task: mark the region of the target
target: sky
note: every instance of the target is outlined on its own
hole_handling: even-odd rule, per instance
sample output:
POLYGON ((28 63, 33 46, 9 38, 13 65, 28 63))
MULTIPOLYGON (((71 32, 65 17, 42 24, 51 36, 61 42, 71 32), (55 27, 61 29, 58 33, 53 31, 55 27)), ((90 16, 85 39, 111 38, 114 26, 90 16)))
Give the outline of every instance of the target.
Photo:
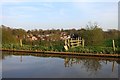
POLYGON ((26 30, 37 29, 74 29, 72 28, 78 29, 85 28, 86 26, 89 22, 93 23, 97 23, 103 30, 114 29, 118 29, 118 0, 80 0, 41 0, 3 0, 1 4, 0 2, 0 24, 2 24, 8 26, 12 28, 22 28, 26 30))

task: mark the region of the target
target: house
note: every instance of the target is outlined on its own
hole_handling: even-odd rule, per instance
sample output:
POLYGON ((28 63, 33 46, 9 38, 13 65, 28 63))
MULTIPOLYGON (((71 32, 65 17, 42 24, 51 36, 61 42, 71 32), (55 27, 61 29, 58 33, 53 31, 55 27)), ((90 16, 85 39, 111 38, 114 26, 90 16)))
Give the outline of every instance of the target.
POLYGON ((34 36, 31 37, 32 41, 38 40, 38 38, 34 36))
POLYGON ((32 35, 32 34, 28 35, 27 34, 26 38, 31 41, 34 41, 39 39, 37 37, 32 35))
POLYGON ((61 35, 60 39, 62 40, 69 39, 71 36, 66 33, 67 32, 62 32, 61 35))

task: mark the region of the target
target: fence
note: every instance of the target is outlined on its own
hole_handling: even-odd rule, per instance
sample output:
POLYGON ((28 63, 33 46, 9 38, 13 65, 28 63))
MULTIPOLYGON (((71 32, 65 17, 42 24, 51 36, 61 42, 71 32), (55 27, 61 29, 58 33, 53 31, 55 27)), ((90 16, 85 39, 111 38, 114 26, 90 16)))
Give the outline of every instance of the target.
POLYGON ((71 38, 69 39, 65 39, 65 44, 64 48, 67 50, 70 48, 81 46, 84 47, 84 41, 85 43, 84 39, 82 39, 79 37, 75 39, 71 38))

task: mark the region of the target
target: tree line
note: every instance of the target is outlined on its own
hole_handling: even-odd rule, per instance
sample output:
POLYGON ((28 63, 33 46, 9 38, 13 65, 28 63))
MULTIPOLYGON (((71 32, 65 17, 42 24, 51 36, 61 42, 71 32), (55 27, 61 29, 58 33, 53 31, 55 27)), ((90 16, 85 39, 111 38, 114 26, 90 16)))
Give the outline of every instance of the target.
MULTIPOLYGON (((120 47, 120 32, 119 30, 111 29, 107 30, 109 31, 103 31, 102 28, 101 29, 98 25, 92 24, 94 25, 87 25, 87 27, 86 28, 76 29, 78 30, 74 29, 66 29, 68 30, 60 29, 44 30, 41 29, 37 30, 38 29, 33 30, 29 30, 27 31, 23 29, 15 29, 2 25, 1 24, 0 30, 2 30, 2 44, 12 44, 10 43, 16 44, 18 43, 19 45, 19 39, 23 39, 24 40, 26 35, 28 34, 32 34, 36 36, 39 35, 43 35, 50 34, 57 35, 59 36, 61 32, 64 32, 68 34, 68 35, 73 34, 74 34, 80 37, 84 38, 85 42, 85 45, 88 46, 102 46, 111 47, 112 45, 112 41, 114 38, 116 45, 116 47, 120 47)), ((53 36, 57 38, 59 37, 55 36, 53 36)))

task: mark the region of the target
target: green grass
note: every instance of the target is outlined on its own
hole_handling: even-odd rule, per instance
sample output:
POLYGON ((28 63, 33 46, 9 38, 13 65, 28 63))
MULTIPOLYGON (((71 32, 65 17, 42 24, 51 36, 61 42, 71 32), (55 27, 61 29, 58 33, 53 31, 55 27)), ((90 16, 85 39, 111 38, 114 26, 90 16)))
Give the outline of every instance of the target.
POLYGON ((80 47, 71 48, 67 51, 70 52, 74 52, 87 53, 98 53, 109 54, 116 53, 120 52, 120 48, 116 48, 116 52, 115 50, 114 52, 112 47, 107 47, 93 46, 89 46, 83 47, 85 48, 78 46, 80 47))
POLYGON ((2 48, 4 49, 8 49, 23 50, 30 50, 37 51, 35 50, 44 51, 51 51, 64 52, 72 52, 87 53, 100 53, 109 54, 116 53, 120 53, 120 47, 117 47, 115 52, 114 50, 113 52, 113 48, 112 47, 108 47, 96 46, 85 46, 84 48, 80 46, 73 48, 71 48, 67 51, 64 49, 64 42, 62 41, 39 41, 38 43, 37 41, 35 45, 35 41, 33 45, 23 44, 22 48, 19 44, 2 44, 2 48))

